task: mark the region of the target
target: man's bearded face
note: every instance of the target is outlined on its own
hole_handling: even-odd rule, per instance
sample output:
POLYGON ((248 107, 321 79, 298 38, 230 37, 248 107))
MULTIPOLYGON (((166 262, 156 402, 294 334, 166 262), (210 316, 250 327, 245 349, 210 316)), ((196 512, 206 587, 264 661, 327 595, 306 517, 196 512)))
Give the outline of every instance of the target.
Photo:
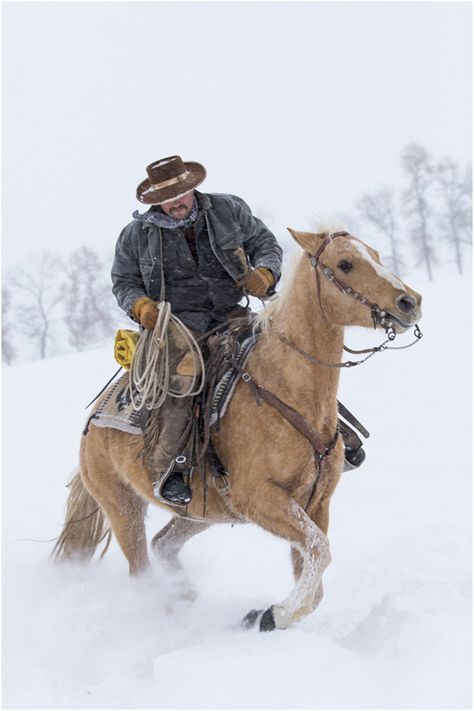
POLYGON ((193 206, 194 198, 194 191, 192 191, 175 199, 160 204, 160 206, 164 213, 178 220, 185 219, 189 214, 193 206))

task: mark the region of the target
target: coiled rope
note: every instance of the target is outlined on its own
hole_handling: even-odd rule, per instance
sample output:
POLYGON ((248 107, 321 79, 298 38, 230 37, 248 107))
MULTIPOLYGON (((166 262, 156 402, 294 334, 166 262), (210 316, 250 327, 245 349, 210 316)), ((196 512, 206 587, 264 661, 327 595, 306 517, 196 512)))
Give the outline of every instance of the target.
POLYGON ((141 335, 134 354, 129 372, 130 395, 133 408, 138 410, 144 407, 149 411, 160 407, 168 395, 178 398, 182 398, 194 396, 200 393, 204 386, 205 372, 204 360, 198 343, 192 334, 182 321, 171 313, 171 305, 165 301, 160 301, 157 306, 158 310, 157 322, 153 331, 145 330, 141 335), (184 341, 186 346, 182 353, 191 352, 193 367, 193 373, 189 386, 185 392, 174 390, 170 384, 169 325, 172 323, 184 341))

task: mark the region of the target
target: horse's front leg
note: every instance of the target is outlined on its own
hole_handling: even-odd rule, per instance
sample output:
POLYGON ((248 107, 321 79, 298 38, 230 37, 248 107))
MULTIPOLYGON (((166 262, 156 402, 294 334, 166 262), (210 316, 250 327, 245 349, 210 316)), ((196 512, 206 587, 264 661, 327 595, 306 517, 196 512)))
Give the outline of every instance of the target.
POLYGON ((244 626, 253 626, 258 620, 262 631, 271 630, 275 628, 284 629, 303 617, 311 613, 315 605, 315 600, 321 600, 321 587, 322 574, 331 561, 328 539, 325 534, 311 519, 299 504, 277 485, 268 481, 258 488, 249 504, 245 513, 248 518, 272 533, 289 541, 301 557, 301 570, 295 585, 289 594, 281 603, 273 605, 263 612, 251 611, 244 620, 244 626))
MULTIPOLYGON (((329 505, 330 497, 328 497, 317 504, 315 510, 309 509, 308 514, 312 520, 326 536, 328 532, 329 522, 329 505)), ((298 581, 303 570, 304 560, 298 549, 292 546, 291 551, 292 564, 295 581, 298 581)), ((313 597, 312 610, 314 611, 321 601, 324 594, 322 581, 313 597)))

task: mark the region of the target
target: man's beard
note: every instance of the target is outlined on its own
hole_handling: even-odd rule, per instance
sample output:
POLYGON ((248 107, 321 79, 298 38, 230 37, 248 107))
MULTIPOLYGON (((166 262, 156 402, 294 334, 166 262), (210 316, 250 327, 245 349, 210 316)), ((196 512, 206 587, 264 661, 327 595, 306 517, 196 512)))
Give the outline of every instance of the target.
POLYGON ((188 216, 192 208, 192 205, 189 209, 186 205, 183 204, 172 208, 171 209, 169 214, 173 217, 175 217, 175 213, 181 213, 183 209, 186 211, 185 213, 180 215, 179 219, 182 219, 188 216))

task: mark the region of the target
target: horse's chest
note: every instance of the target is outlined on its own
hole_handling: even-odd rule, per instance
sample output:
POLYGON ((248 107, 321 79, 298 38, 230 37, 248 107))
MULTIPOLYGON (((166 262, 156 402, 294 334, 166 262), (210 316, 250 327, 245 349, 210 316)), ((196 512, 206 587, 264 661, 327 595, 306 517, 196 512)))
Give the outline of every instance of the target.
POLYGON ((337 465, 339 457, 336 455, 333 462, 323 460, 322 464, 319 464, 315 453, 311 451, 311 455, 307 460, 303 469, 295 484, 293 491, 293 496, 304 509, 308 506, 314 507, 318 502, 331 496, 336 486, 340 476, 339 468, 337 465))

